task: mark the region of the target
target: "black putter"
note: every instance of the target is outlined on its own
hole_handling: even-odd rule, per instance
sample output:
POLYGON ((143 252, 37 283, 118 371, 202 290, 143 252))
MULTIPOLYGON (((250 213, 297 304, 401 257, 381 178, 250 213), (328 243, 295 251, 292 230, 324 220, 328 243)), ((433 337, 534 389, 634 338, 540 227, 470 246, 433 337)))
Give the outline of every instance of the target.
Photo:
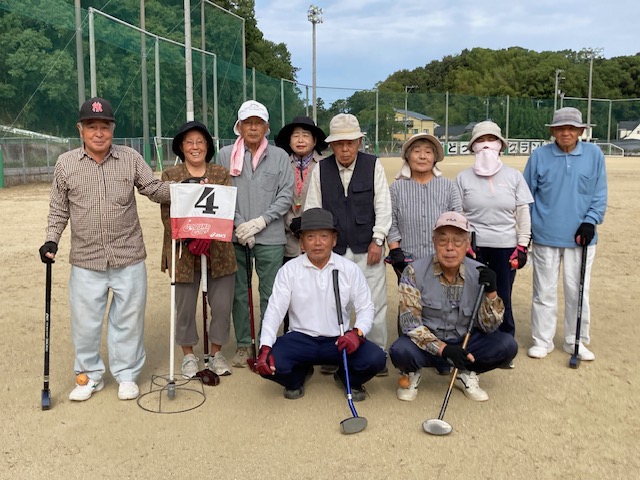
POLYGON ((579 351, 581 332, 581 322, 583 301, 584 289, 584 283, 586 270, 587 256, 587 245, 582 246, 581 267, 579 283, 579 289, 577 311, 577 318, 574 353, 571 357, 569 363, 570 368, 577 369, 580 364, 579 351))
POLYGON ((203 322, 204 357, 204 369, 197 372, 195 376, 201 379, 202 383, 209 386, 217 386, 220 382, 220 378, 215 372, 210 369, 209 360, 210 362, 209 350, 209 346, 207 318, 208 300, 207 294, 208 290, 207 280, 208 276, 207 263, 207 258, 205 254, 201 254, 201 278, 202 300, 203 322))
MULTIPOLYGON (((359 433, 367 427, 367 422, 366 418, 358 416, 357 412, 353 403, 349 374, 346 348, 342 351, 343 359, 343 364, 345 372, 346 387, 348 404, 353 416, 342 421, 340 425, 343 434, 350 434, 359 433)), ((344 336, 344 328, 341 303, 339 289, 339 270, 333 269, 333 283, 338 321, 340 328, 340 335, 344 336)))
MULTIPOLYGON (((423 428, 426 433, 439 436, 449 434, 453 429, 451 425, 443 420, 444 415, 450 398, 455 380, 459 369, 456 367, 452 370, 450 382, 440 412, 438 419, 430 419, 423 422, 423 428)), ((474 323, 477 317, 484 293, 485 288, 485 284, 480 284, 480 288, 475 303, 470 321, 462 344, 462 348, 465 349, 468 343, 474 323)))
POLYGON ((45 324, 44 347, 44 383, 41 395, 41 406, 42 410, 49 410, 51 407, 51 395, 49 385, 49 362, 50 340, 50 323, 52 276, 52 263, 46 263, 46 275, 45 298, 45 324))

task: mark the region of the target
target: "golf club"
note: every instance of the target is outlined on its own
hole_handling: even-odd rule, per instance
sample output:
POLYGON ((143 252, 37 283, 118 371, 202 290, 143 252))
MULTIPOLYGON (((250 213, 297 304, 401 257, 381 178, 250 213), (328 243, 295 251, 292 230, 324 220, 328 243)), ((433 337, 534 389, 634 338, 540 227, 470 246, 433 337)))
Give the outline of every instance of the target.
POLYGON ((166 388, 168 398, 172 400, 176 395, 176 386, 174 376, 174 366, 175 331, 175 319, 176 297, 176 283, 175 279, 176 265, 176 239, 172 238, 171 286, 170 295, 170 365, 169 376, 166 388))
POLYGON ((571 357, 569 363, 570 368, 576 369, 580 366, 579 350, 581 334, 581 323, 584 289, 585 274, 586 270, 587 256, 587 245, 582 245, 581 268, 579 282, 579 287, 577 311, 577 316, 574 353, 571 357))
POLYGON ((207 304, 208 300, 207 296, 208 288, 208 284, 207 279, 208 275, 207 268, 207 256, 204 254, 201 255, 201 278, 202 300, 203 324, 204 354, 204 369, 197 372, 196 377, 201 379, 202 383, 209 386, 217 386, 220 382, 219 376, 209 368, 209 343, 207 326, 207 304))
POLYGON ((44 383, 41 395, 41 406, 42 410, 49 410, 51 407, 51 397, 49 385, 49 362, 50 340, 50 323, 52 276, 52 263, 46 263, 46 275, 45 298, 45 323, 44 346, 44 383))
POLYGON ((256 346, 256 337, 254 321, 253 295, 252 292, 252 273, 250 249, 248 246, 245 246, 246 262, 247 283, 248 289, 249 311, 250 329, 251 335, 252 357, 247 359, 247 363, 251 371, 256 372, 256 367, 255 367, 257 355, 256 346))
MULTIPOLYGON (((350 434, 359 433, 367 427, 367 420, 363 417, 359 417, 353 403, 348 366, 347 353, 345 348, 342 352, 343 360, 343 364, 345 372, 346 387, 348 404, 353 416, 342 421, 340 425, 343 434, 350 434)), ((340 298, 339 285, 339 271, 335 268, 332 273, 333 275, 333 284, 335 297, 337 316, 340 329, 340 335, 344 336, 344 328, 342 310, 342 306, 340 298)))
MULTIPOLYGON (((438 419, 430 419, 423 422, 423 428, 425 432, 434 435, 446 435, 452 432, 452 426, 443 420, 444 415, 450 398, 455 380, 459 369, 455 367, 452 372, 449 384, 440 412, 438 419)), ((483 282, 480 286, 479 290, 472 312, 471 318, 462 344, 462 348, 465 349, 468 343, 483 297, 486 285, 483 282)))

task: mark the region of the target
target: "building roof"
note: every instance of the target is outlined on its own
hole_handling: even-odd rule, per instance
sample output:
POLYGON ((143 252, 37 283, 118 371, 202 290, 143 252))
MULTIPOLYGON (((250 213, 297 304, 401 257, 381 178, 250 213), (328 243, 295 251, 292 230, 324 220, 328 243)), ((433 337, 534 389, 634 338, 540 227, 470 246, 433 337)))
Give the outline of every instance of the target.
MULTIPOLYGON (((410 117, 425 121, 434 121, 434 118, 414 111, 406 110, 406 113, 407 117, 410 117)), ((398 109, 394 108, 394 112, 399 113, 403 115, 405 114, 405 110, 403 109, 398 109)))
MULTIPOLYGON (((472 130, 475 123, 464 125, 449 125, 448 129, 448 133, 449 137, 458 137, 472 130)), ((445 134, 445 126, 437 126, 434 131, 434 134, 438 137, 443 137, 445 134)))
POLYGON ((619 130, 620 129, 628 130, 632 130, 634 129, 640 124, 640 120, 637 120, 633 121, 622 121, 618 123, 619 130))

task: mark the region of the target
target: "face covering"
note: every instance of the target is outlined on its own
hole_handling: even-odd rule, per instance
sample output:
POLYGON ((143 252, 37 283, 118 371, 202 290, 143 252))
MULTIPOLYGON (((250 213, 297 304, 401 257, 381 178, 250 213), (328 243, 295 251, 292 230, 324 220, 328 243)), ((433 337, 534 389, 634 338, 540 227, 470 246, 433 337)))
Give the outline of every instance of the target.
POLYGON ((472 145, 472 149, 475 153, 475 161, 473 169, 476 174, 480 176, 492 176, 496 174, 503 165, 499 157, 502 147, 502 143, 499 139, 495 141, 481 142, 476 142, 472 145))

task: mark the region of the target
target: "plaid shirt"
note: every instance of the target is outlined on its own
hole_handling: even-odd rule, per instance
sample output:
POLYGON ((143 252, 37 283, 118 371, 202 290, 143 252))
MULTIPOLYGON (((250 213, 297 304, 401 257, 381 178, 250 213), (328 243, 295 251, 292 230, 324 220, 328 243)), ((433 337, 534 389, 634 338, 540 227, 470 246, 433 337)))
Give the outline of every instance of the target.
POLYGON ((60 155, 56 163, 51 191, 46 240, 58 243, 67 223, 71 219, 71 247, 69 260, 72 265, 97 271, 128 266, 138 263, 146 258, 142 232, 136 206, 134 187, 143 195, 158 203, 170 201, 170 185, 155 178, 151 169, 137 152, 129 147, 113 145, 102 163, 97 163, 81 148, 60 155))

